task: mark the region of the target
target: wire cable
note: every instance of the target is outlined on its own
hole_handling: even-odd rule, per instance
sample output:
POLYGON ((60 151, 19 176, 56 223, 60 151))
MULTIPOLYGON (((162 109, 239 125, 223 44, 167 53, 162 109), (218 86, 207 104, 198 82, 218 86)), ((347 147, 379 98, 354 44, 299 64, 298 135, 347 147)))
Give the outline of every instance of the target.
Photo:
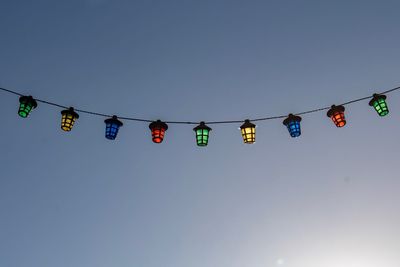
MULTIPOLYGON (((96 116, 105 117, 112 117, 112 115, 81 109, 74 109, 78 112, 96 116)), ((278 116, 273 116, 251 119, 249 120, 254 122, 258 121, 263 121, 279 119, 283 119, 287 117, 287 115, 276 115, 278 116)), ((304 115, 318 112, 330 109, 330 106, 323 107, 304 111, 296 113, 294 115, 304 115)), ((211 121, 205 122, 208 124, 235 124, 243 122, 245 120, 223 120, 221 121, 211 121)), ((60 108, 68 109, 68 107, 57 103, 35 98, 36 101, 41 103, 60 108)), ((154 120, 132 117, 118 117, 119 119, 124 120, 142 122, 153 122, 154 120)), ((369 99, 373 96, 367 96, 348 101, 340 104, 344 106, 369 99)), ((199 122, 191 121, 165 121, 165 123, 172 124, 183 124, 194 125, 199 124, 199 122)), ((1 91, 19 96, 24 96, 21 93, 8 89, 0 87, 1 91)), ((400 90, 400 86, 385 91, 378 94, 387 94, 395 91, 400 90)))

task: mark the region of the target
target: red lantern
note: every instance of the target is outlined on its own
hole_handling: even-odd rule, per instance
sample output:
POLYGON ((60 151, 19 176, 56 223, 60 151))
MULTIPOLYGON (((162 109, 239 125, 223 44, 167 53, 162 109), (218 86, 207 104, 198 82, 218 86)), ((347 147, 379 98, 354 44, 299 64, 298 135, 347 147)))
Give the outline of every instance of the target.
POLYGON ((155 143, 160 143, 162 142, 164 138, 165 132, 168 128, 168 125, 160 120, 158 120, 153 122, 149 125, 149 126, 152 136, 152 141, 155 143))
POLYGON ((331 118, 334 123, 337 127, 342 127, 346 125, 346 122, 344 113, 345 109, 344 106, 340 105, 338 106, 332 105, 330 110, 327 112, 327 116, 331 118))

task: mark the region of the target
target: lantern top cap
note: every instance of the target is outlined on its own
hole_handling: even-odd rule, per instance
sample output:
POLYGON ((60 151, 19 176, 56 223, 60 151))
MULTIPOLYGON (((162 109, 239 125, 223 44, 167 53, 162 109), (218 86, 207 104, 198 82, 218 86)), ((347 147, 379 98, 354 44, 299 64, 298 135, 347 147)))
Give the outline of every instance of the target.
POLYGON ((31 96, 22 96, 19 98, 19 102, 25 104, 30 103, 34 109, 35 108, 37 107, 37 103, 35 99, 31 96))
POLYGON ((62 115, 67 114, 71 114, 77 119, 79 118, 79 114, 75 112, 74 108, 73 107, 69 107, 71 108, 61 111, 61 113, 62 115))
POLYGON ((303 119, 299 116, 293 115, 291 112, 288 116, 283 122, 284 125, 288 125, 289 123, 293 121, 298 122, 299 122, 303 119))
POLYGON ((119 119, 118 121, 118 117, 115 115, 112 116, 112 117, 105 120, 104 122, 107 124, 117 124, 119 126, 123 126, 123 124, 119 119))
POLYGON ((250 128, 254 128, 256 125, 252 123, 251 123, 249 119, 246 119, 244 123, 240 126, 241 129, 250 128))
POLYGON ((386 100, 387 96, 386 98, 386 95, 380 94, 375 94, 377 93, 373 94, 373 98, 370 100, 369 105, 372 106, 373 106, 373 103, 378 100, 381 99, 386 100))
POLYGON ((335 114, 333 113, 339 112, 343 112, 345 111, 345 107, 342 105, 337 105, 339 106, 334 105, 333 104, 327 113, 327 116, 330 117, 333 115, 335 114))
POLYGON ((150 123, 149 127, 151 130, 155 128, 162 128, 166 130, 168 129, 168 125, 164 122, 160 121, 162 120, 158 120, 156 121, 152 121, 154 122, 150 123))
POLYGON ((206 130, 211 131, 212 129, 206 125, 204 121, 201 121, 199 125, 193 128, 194 131, 201 130, 206 130))

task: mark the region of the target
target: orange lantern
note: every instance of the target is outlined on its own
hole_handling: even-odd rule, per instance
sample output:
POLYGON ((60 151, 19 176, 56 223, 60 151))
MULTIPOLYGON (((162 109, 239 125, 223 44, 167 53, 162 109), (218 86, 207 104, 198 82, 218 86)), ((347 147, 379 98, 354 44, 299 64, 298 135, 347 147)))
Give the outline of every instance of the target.
POLYGON ((152 141, 155 143, 161 143, 163 140, 165 135, 165 131, 168 129, 168 125, 160 120, 158 120, 153 122, 149 125, 149 126, 152 136, 152 141))
POLYGON ((327 113, 327 116, 331 118, 334 123, 337 127, 342 127, 346 125, 345 114, 344 115, 345 107, 341 105, 338 106, 332 105, 330 109, 327 113))

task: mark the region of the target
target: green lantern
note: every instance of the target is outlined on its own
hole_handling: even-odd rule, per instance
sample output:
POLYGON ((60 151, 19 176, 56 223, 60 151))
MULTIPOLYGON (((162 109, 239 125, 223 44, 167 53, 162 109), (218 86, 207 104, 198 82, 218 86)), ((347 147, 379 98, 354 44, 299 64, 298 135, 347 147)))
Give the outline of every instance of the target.
POLYGON ((386 95, 374 94, 372 99, 370 100, 369 105, 375 107, 373 108, 377 111, 378 115, 382 117, 387 115, 389 112, 389 110, 386 101, 386 95))
POLYGON ((23 117, 24 118, 28 117, 29 113, 35 108, 37 107, 37 103, 33 97, 31 96, 21 96, 19 99, 20 104, 18 112, 19 116, 23 117))
POLYGON ((212 129, 206 125, 205 126, 205 122, 200 122, 200 124, 193 129, 195 131, 196 135, 196 141, 198 146, 207 146, 209 138, 209 134, 212 129))

